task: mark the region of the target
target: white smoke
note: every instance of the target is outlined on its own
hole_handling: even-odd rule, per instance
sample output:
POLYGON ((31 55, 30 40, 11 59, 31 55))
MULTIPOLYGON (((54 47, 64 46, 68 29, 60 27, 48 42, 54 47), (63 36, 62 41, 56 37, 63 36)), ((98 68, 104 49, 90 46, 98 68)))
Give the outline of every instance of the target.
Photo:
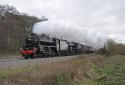
POLYGON ((90 29, 89 31, 88 29, 88 35, 86 35, 87 37, 88 42, 86 43, 89 43, 93 45, 94 47, 98 49, 99 48, 104 47, 104 46, 107 42, 108 38, 108 34, 107 33, 98 31, 94 29, 90 29))
POLYGON ((38 34, 38 35, 42 34, 46 34, 51 36, 65 39, 69 41, 74 41, 80 43, 85 43, 89 45, 91 45, 97 48, 103 47, 105 42, 107 39, 107 37, 105 33, 97 32, 97 31, 93 29, 89 29, 89 31, 87 28, 79 26, 76 24, 68 20, 47 20, 49 21, 44 21, 36 23, 33 28, 32 32, 38 34))
POLYGON ((84 30, 79 26, 74 23, 70 22, 72 21, 57 20, 59 21, 53 20, 47 20, 49 21, 40 22, 35 24, 33 28, 33 33, 41 34, 45 33, 43 34, 48 34, 48 35, 61 38, 71 40, 69 41, 83 42, 84 41, 86 37, 85 38, 86 32, 85 30, 84 30))

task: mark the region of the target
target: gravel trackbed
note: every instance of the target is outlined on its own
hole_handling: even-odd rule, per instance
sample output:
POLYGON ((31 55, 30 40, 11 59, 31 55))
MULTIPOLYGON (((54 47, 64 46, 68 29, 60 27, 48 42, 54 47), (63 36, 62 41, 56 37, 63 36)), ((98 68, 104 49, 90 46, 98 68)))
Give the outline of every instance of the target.
POLYGON ((9 59, 0 59, 0 69, 7 69, 11 68, 24 67, 30 65, 43 64, 54 62, 63 61, 70 59, 72 59, 78 57, 78 55, 76 56, 69 56, 57 57, 45 58, 31 59, 23 59, 19 58, 9 59))

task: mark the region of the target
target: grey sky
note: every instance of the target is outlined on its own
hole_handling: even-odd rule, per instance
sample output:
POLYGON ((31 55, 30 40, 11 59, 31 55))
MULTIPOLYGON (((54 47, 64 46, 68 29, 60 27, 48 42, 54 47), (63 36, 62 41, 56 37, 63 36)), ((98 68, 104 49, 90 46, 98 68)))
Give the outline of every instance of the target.
POLYGON ((121 42, 125 43, 125 0, 0 0, 0 4, 7 4, 15 6, 20 12, 25 12, 31 15, 34 15, 39 17, 44 16, 45 16, 50 19, 60 20, 65 21, 69 21, 76 24, 83 29, 84 32, 86 30, 88 35, 87 37, 91 39, 95 36, 97 38, 98 36, 98 38, 102 37, 102 39, 106 37, 110 38, 109 37, 121 42))

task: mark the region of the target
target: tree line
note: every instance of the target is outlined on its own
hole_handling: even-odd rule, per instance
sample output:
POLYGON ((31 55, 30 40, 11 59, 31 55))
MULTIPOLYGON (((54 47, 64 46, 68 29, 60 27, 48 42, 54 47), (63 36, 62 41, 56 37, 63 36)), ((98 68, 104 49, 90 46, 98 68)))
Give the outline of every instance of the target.
POLYGON ((18 51, 20 47, 24 44, 24 41, 25 37, 26 37, 31 33, 32 29, 33 26, 35 22, 39 21, 39 18, 38 18, 34 16, 30 16, 26 14, 21 13, 14 8, 14 7, 7 5, 0 5, 0 53, 12 53, 18 51))

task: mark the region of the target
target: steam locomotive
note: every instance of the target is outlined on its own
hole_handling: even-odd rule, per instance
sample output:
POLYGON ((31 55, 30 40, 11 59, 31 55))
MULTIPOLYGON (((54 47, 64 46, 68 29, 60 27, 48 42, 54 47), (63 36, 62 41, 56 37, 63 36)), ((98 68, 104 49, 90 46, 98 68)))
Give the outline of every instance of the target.
POLYGON ((25 59, 32 58, 41 58, 48 57, 61 56, 76 55, 83 53, 91 53, 95 52, 94 48, 92 46, 88 46, 84 44, 82 44, 75 42, 70 42, 66 40, 57 38, 55 37, 49 37, 51 36, 44 34, 40 35, 34 34, 36 33, 31 33, 31 36, 26 38, 25 41, 25 45, 21 48, 20 52, 25 59))

